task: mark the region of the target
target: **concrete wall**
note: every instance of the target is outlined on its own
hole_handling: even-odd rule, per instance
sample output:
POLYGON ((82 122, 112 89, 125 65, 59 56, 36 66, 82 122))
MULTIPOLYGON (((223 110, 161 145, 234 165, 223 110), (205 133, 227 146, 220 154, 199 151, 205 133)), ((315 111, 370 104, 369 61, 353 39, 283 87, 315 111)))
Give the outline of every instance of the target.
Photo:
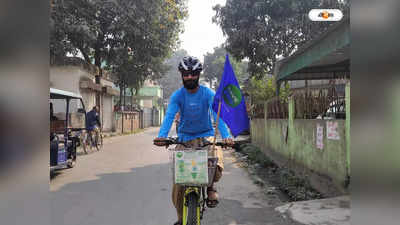
POLYGON ((346 83, 346 120, 342 120, 294 119, 294 105, 293 98, 289 100, 289 119, 267 119, 265 113, 264 118, 251 120, 251 137, 252 143, 260 147, 262 151, 277 163, 282 166, 287 166, 296 172, 300 175, 307 175, 311 183, 314 187, 328 196, 332 193, 340 192, 344 193, 348 192, 347 188, 350 176, 350 83, 346 83), (337 125, 335 130, 338 135, 338 139, 328 138, 328 134, 327 130, 328 122, 334 123, 337 125), (322 146, 317 146, 317 127, 322 127, 322 146))
POLYGON ((95 102, 96 96, 95 92, 92 91, 87 89, 81 89, 80 92, 81 96, 82 94, 83 101, 85 105, 86 110, 89 111, 95 106, 95 102))
POLYGON ((59 89, 76 93, 82 95, 79 86, 79 82, 81 78, 89 79, 93 81, 94 81, 95 77, 90 74, 79 66, 54 66, 50 67, 50 87, 53 87, 59 89))
MULTIPOLYGON (((115 131, 116 129, 116 125, 114 111, 114 96, 106 94, 103 94, 102 102, 103 106, 102 112, 103 118, 103 130, 106 131, 115 131)), ((100 83, 103 85, 112 87, 113 85, 112 81, 104 79, 101 79, 100 83)))
POLYGON ((251 136, 253 144, 267 148, 272 149, 279 150, 283 149, 287 147, 286 140, 286 133, 288 122, 287 120, 281 119, 268 120, 268 124, 264 119, 251 119, 251 136))
MULTIPOLYGON (((55 67, 50 67, 50 78, 49 76, 50 83, 50 87, 63 90, 68 91, 79 94, 83 97, 83 101, 87 110, 94 106, 95 102, 95 97, 94 93, 80 89, 79 87, 79 83, 81 79, 85 79, 94 81, 94 76, 93 76, 79 66, 57 66, 55 67)), ((80 106, 73 102, 70 106, 72 111, 76 111, 76 108, 80 106)), ((78 101, 73 101, 76 102, 78 101)))
POLYGON ((295 170, 300 175, 311 175, 311 182, 316 188, 326 192, 327 194, 339 191, 346 192, 345 184, 348 177, 346 142, 346 129, 345 120, 328 120, 330 121, 337 122, 338 126, 337 130, 339 134, 340 140, 335 140, 327 139, 326 132, 327 120, 293 120, 293 127, 289 127, 289 120, 272 119, 268 120, 262 119, 253 119, 251 122, 251 134, 253 144, 259 146, 262 150, 267 155, 279 164, 287 166, 295 170), (323 141, 323 149, 318 149, 316 145, 317 132, 317 124, 323 127, 324 134, 323 141), (331 187, 332 183, 335 187, 331 187))
POLYGON ((140 105, 145 108, 152 108, 153 106, 153 100, 141 100, 141 101, 140 105))
POLYGON ((123 127, 124 133, 131 132, 132 132, 140 128, 140 113, 138 112, 131 112, 127 113, 127 112, 124 113, 116 112, 116 130, 118 133, 122 133, 122 125, 123 127), (123 119, 121 118, 124 117, 123 119))
POLYGON ((162 92, 161 87, 157 86, 153 86, 147 87, 145 86, 140 89, 138 94, 141 96, 156 96, 162 98, 162 92))
POLYGON ((103 102, 102 113, 101 113, 103 116, 102 120, 103 130, 106 131, 110 131, 115 130, 115 129, 112 117, 113 118, 114 118, 113 105, 113 96, 107 95, 103 95, 103 102), (108 118, 110 119, 105 119, 108 118))
MULTIPOLYGON (((63 90, 72 92, 81 95, 87 111, 89 111, 95 106, 95 102, 96 92, 92 90, 88 89, 80 89, 80 80, 90 80, 95 82, 95 76, 94 76, 80 66, 51 66, 50 69, 50 87, 63 90)), ((103 131, 111 131, 116 128, 114 128, 113 97, 109 95, 103 95, 102 101, 103 107, 100 114, 102 118, 103 126, 103 131)), ((70 111, 73 112, 77 111, 77 108, 82 107, 78 104, 74 103, 70 105, 70 111)), ((112 82, 107 80, 101 79, 101 84, 111 86, 112 82)))

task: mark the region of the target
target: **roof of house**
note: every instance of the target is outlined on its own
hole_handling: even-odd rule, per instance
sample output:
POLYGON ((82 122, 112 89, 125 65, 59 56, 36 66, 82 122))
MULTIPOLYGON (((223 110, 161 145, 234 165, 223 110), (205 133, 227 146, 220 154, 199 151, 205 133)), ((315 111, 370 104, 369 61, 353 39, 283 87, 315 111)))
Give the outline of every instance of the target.
POLYGON ((302 46, 292 55, 276 62, 274 73, 278 84, 286 80, 306 80, 325 79, 350 78, 350 20, 348 17, 343 19, 340 23, 334 25, 321 35, 302 46))
POLYGON ((78 94, 76 94, 72 92, 62 90, 53 88, 50 88, 50 98, 53 99, 63 99, 67 98, 78 99, 82 99, 82 96, 78 94))
MULTIPOLYGON (((83 59, 78 57, 65 57, 64 59, 60 61, 56 61, 51 63, 51 66, 76 66, 81 68, 89 72, 90 75, 94 76, 99 73, 98 68, 94 65, 89 63, 83 59)), ((102 70, 102 75, 101 79, 109 81, 114 82, 114 81, 110 73, 107 71, 103 69, 102 70)))

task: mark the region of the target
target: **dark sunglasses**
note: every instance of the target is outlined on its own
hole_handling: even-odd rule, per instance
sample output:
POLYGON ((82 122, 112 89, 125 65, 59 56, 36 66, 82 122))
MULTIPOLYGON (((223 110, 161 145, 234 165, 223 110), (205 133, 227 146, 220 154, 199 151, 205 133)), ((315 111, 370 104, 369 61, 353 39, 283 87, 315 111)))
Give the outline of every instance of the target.
POLYGON ((181 73, 183 77, 188 77, 190 75, 195 76, 199 76, 200 74, 200 72, 198 71, 182 71, 182 73, 181 73))

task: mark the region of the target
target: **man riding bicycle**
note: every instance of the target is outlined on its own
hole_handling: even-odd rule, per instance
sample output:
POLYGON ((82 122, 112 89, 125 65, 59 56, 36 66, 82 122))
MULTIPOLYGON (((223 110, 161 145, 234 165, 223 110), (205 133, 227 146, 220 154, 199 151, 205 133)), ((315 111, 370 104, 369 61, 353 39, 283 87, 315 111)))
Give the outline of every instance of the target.
POLYGON ((90 110, 87 114, 86 122, 87 121, 86 127, 89 134, 89 135, 94 131, 96 135, 100 132, 101 125, 100 121, 99 112, 99 106, 94 106, 91 111, 90 110))
MULTIPOLYGON (((202 146, 204 142, 214 136, 214 129, 212 125, 212 114, 216 119, 216 114, 212 109, 212 105, 215 92, 208 88, 199 84, 199 77, 203 68, 201 62, 195 57, 188 56, 182 59, 178 66, 178 70, 180 71, 183 83, 183 87, 173 93, 170 99, 165 118, 161 126, 158 136, 154 141, 155 145, 163 146, 162 141, 166 139, 175 117, 175 115, 179 110, 180 116, 177 132, 179 141, 184 143, 192 147, 202 146)), ((223 155, 221 147, 216 147, 215 150, 211 148, 208 154, 213 154, 218 160, 217 167, 213 184, 207 188, 207 199, 206 203, 208 207, 213 208, 218 204, 218 197, 217 192, 214 186, 214 182, 216 182, 221 178, 223 169, 223 155)), ((183 187, 175 184, 173 184, 172 197, 173 203, 177 211, 178 220, 174 225, 182 225, 183 187)), ((233 145, 233 141, 225 123, 221 120, 219 120, 218 128, 223 139, 228 145, 233 145)), ((180 149, 186 148, 182 145, 179 145, 175 148, 180 149)))

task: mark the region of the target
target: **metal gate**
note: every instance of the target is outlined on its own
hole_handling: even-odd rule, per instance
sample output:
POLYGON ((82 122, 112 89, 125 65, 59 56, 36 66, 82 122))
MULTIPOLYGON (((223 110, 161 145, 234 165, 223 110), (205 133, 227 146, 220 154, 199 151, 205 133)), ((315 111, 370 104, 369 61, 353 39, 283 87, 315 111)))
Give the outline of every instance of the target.
POLYGON ((157 108, 153 108, 153 121, 152 125, 155 126, 160 126, 160 121, 159 116, 160 118, 160 112, 157 108))
POLYGON ((153 118, 152 113, 153 110, 150 108, 143 108, 143 127, 145 128, 149 127, 153 125, 152 122, 153 122, 152 119, 153 118))

